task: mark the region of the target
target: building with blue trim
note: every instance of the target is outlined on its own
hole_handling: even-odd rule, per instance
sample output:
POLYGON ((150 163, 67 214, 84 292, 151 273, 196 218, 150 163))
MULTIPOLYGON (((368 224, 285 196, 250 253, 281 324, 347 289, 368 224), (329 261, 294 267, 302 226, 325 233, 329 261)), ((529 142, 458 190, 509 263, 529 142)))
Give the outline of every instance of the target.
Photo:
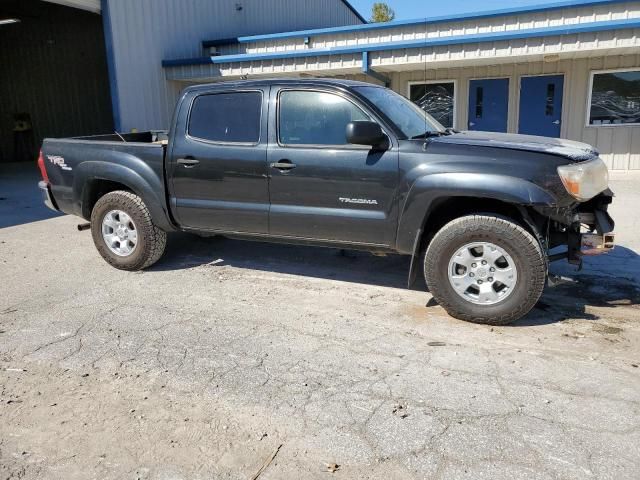
POLYGON ((369 24, 344 0, 5 0, 0 6, 0 18, 18 18, 18 23, 0 25, 0 59, 4 70, 0 80, 0 161, 10 160, 26 134, 15 132, 16 117, 30 120, 34 145, 44 136, 65 136, 117 131, 168 129, 175 100, 182 88, 191 84, 248 78, 315 76, 349 78, 385 84, 415 101, 447 127, 563 137, 593 144, 612 169, 640 169, 640 0, 561 0, 539 7, 512 7, 491 11, 369 24))
POLYGON ((282 76, 316 76, 350 78, 385 84, 415 101, 446 125, 459 129, 484 130, 561 137, 590 143, 598 148, 612 169, 640 169, 640 0, 564 0, 538 7, 514 7, 491 11, 371 24, 363 24, 245 36, 223 40, 202 39, 206 55, 193 57, 166 57, 163 62, 167 78, 185 85, 229 79, 282 76))

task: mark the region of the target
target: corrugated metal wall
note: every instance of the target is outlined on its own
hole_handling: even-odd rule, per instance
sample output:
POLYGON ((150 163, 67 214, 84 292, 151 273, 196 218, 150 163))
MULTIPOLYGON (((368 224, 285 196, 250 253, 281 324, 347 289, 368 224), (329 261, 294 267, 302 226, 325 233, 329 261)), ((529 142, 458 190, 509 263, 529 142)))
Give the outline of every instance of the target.
POLYGON ((2 3, 0 12, 12 12, 21 19, 21 23, 0 27, 0 161, 10 161, 14 158, 13 147, 14 113, 30 113, 34 131, 33 145, 37 149, 44 136, 60 137, 113 131, 112 116, 101 17, 88 12, 34 0, 16 0, 2 3))
MULTIPOLYGON (((466 129, 468 122, 468 92, 469 80, 480 78, 510 78, 510 86, 508 132, 517 133, 519 111, 519 91, 520 77, 530 75, 556 74, 561 73, 565 75, 561 137, 585 142, 594 146, 598 149, 610 168, 623 170, 630 169, 640 169, 640 126, 586 126, 586 116, 590 75, 592 71, 633 67, 640 69, 640 54, 636 55, 613 55, 602 57, 565 60, 550 63, 534 62, 459 68, 449 68, 427 69, 426 80, 453 80, 457 81, 456 104, 456 116, 457 128, 466 129)), ((425 71, 412 71, 391 74, 392 88, 402 94, 407 96, 409 82, 425 80, 425 71)))
MULTIPOLYGON (((620 3, 609 3, 592 6, 578 6, 561 9, 553 9, 541 12, 493 16, 485 18, 458 19, 444 22, 417 24, 392 28, 361 30, 355 32, 329 33, 318 35, 311 35, 309 46, 299 36, 285 39, 272 39, 254 42, 245 46, 246 53, 262 53, 272 51, 304 50, 308 48, 324 49, 348 46, 408 41, 425 38, 438 39, 455 36, 484 34, 553 27, 570 26, 604 21, 636 19, 640 17, 640 1, 620 3)), ((510 3, 505 0, 505 7, 510 3)))
POLYGON ((167 81, 161 63, 162 59, 197 57, 203 55, 201 40, 223 38, 253 34, 362 23, 340 0, 281 0, 277 1, 249 0, 107 0, 110 14, 118 91, 121 130, 140 129, 167 129, 177 95, 182 85, 167 81))

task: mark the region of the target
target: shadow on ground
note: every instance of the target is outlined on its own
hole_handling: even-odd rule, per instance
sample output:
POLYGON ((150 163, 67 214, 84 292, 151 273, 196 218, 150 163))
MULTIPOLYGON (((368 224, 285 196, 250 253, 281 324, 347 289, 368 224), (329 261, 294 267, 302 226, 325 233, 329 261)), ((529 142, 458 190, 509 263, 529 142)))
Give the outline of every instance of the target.
MULTIPOLYGON (((226 265, 239 268, 296 275, 395 288, 406 288, 410 257, 396 255, 376 256, 366 252, 317 247, 238 240, 221 237, 204 238, 184 233, 169 234, 167 250, 160 262, 149 270, 161 271, 191 268, 203 265, 220 266, 226 265)), ((425 291, 425 287, 423 279, 419 278, 413 289, 425 291)))
MULTIPOLYGON (((208 266, 212 268, 228 265, 237 268, 272 272, 357 283, 405 290, 409 265, 409 257, 394 255, 378 257, 365 252, 236 240, 222 237, 204 238, 182 233, 174 233, 169 236, 167 251, 163 259, 150 271, 163 271, 208 266)), ((640 318, 640 286, 633 275, 624 275, 628 271, 640 272, 640 256, 632 250, 619 246, 613 252, 597 259, 587 259, 581 273, 567 265, 552 267, 552 272, 563 277, 563 281, 558 285, 546 289, 541 300, 531 313, 513 325, 518 326, 542 325, 577 318, 597 320, 601 317, 591 311, 599 308, 636 307, 640 318), (621 273, 618 264, 625 264, 625 268, 621 273)), ((412 290, 425 291, 426 286, 420 274, 412 290)), ((431 299, 427 304, 427 308, 437 304, 431 299)))
POLYGON ((23 163, 14 163, 0 164, 0 228, 15 226, 52 218, 61 215, 51 210, 44 205, 42 197, 37 185, 40 178, 38 169, 35 162, 25 162, 23 163))
POLYGON ((514 324, 517 326, 542 325, 572 319, 600 320, 600 316, 593 310, 602 309, 615 309, 619 307, 632 307, 636 312, 635 317, 640 319, 640 256, 634 251, 623 246, 617 246, 612 252, 596 257, 586 257, 581 271, 563 261, 552 264, 550 272, 563 278, 558 285, 546 289, 535 309, 523 319, 514 324))

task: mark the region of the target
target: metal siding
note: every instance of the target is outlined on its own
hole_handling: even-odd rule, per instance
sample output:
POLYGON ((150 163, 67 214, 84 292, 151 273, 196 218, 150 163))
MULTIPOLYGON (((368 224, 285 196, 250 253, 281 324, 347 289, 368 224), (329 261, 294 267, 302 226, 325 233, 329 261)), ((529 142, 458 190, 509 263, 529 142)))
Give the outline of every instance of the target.
MULTIPOLYGON (((565 81, 561 137, 588 143, 596 147, 609 167, 616 170, 640 169, 640 126, 590 127, 585 126, 586 122, 590 72, 596 70, 624 68, 640 68, 640 54, 633 55, 612 55, 604 57, 573 59, 549 63, 543 62, 527 62, 488 66, 428 69, 426 73, 426 80, 455 80, 457 84, 456 101, 456 128, 465 129, 468 122, 468 87, 470 79, 496 77, 509 78, 511 87, 508 120, 508 132, 517 133, 520 76, 565 74, 565 81)), ((425 80, 425 72, 418 70, 391 74, 392 88, 402 94, 407 95, 409 82, 425 80)))
MULTIPOLYGON (((336 48, 356 45, 395 42, 401 42, 426 38, 431 39, 440 39, 453 36, 486 34, 504 32, 514 32, 521 30, 560 27, 595 22, 628 20, 640 18, 640 1, 633 2, 606 4, 583 7, 575 7, 516 15, 494 16, 487 18, 458 19, 452 22, 415 24, 382 29, 349 31, 310 35, 311 42, 308 48, 336 48)), ((267 52, 297 50, 302 44, 302 39, 298 36, 287 38, 260 39, 245 45, 246 53, 263 53, 267 52)))
MULTIPOLYGON (((368 50, 372 68, 382 73, 422 69, 426 61, 429 68, 447 68, 472 65, 512 63, 515 56, 522 62, 536 62, 551 54, 570 58, 605 55, 614 50, 618 54, 640 50, 640 29, 627 28, 613 31, 595 31, 559 36, 540 37, 511 40, 487 41, 456 45, 446 44, 421 48, 387 45, 376 48, 354 47, 327 55, 320 51, 290 54, 271 54, 265 58, 256 58, 252 61, 241 61, 243 57, 226 60, 222 57, 214 57, 215 61, 199 64, 200 78, 251 75, 269 75, 287 72, 296 73, 314 72, 332 75, 346 73, 344 69, 358 68, 361 57, 361 51, 368 50)), ((194 65, 166 67, 168 78, 187 81, 194 65)))
POLYGON ((32 120, 36 149, 44 137, 60 137, 106 133, 113 130, 108 80, 101 19, 98 15, 53 4, 22 0, 15 11, 24 13, 21 24, 5 26, 0 31, 0 64, 2 68, 0 79, 0 161, 11 161, 13 146, 13 113, 28 112, 32 120))
MULTIPOLYGON (((442 45, 425 48, 402 49, 390 46, 384 51, 370 52, 371 66, 377 71, 391 77, 392 88, 406 96, 409 81, 425 80, 424 62, 427 66, 426 76, 427 80, 455 80, 457 89, 456 119, 457 127, 464 129, 468 123, 468 88, 470 80, 485 78, 510 78, 509 109, 507 123, 509 132, 516 132, 518 127, 520 77, 532 75, 565 74, 561 137, 590 143, 599 149, 603 158, 612 169, 640 169, 640 126, 585 127, 590 71, 640 66, 640 29, 628 28, 608 31, 595 31, 535 38, 523 38, 505 41, 487 41, 464 45, 442 45), (542 61, 549 55, 557 56, 557 61, 542 61)), ((244 44, 246 53, 297 52, 310 48, 334 48, 422 39, 445 39, 452 36, 485 34, 576 25, 597 22, 626 21, 640 18, 640 1, 628 2, 613 2, 517 15, 509 15, 478 19, 463 19, 453 22, 394 27, 380 30, 363 30, 317 35, 307 47, 297 37, 265 39, 244 44)), ((357 54, 328 55, 310 57, 288 57, 256 61, 187 66, 167 69, 167 75, 178 80, 237 78, 242 75, 262 76, 304 74, 361 78, 361 56, 357 54)))
POLYGON ((339 0, 316 0, 312 1, 282 0, 276 2, 260 0, 245 0, 241 2, 243 9, 239 13, 235 7, 238 2, 226 0, 106 0, 110 9, 115 70, 121 125, 121 130, 167 129, 179 88, 167 81, 161 63, 162 59, 171 58, 197 57, 203 55, 201 42, 206 39, 224 38, 286 30, 312 28, 360 23, 356 15, 339 0))

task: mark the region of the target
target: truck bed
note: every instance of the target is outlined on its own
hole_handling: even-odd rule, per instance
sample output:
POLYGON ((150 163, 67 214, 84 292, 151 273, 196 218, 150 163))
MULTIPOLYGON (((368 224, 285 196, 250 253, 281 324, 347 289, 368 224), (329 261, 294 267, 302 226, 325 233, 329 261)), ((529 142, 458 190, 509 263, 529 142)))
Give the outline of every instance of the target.
POLYGON ((73 137, 69 140, 78 140, 96 142, 112 142, 135 143, 155 143, 166 144, 168 140, 168 131, 154 131, 135 132, 129 133, 119 133, 95 135, 91 136, 73 137))
POLYGON ((152 195, 154 207, 162 210, 167 216, 166 193, 164 179, 164 160, 168 137, 166 131, 146 131, 133 133, 100 135, 57 139, 53 138, 45 139, 42 148, 42 158, 49 180, 52 203, 64 213, 77 215, 86 219, 90 217, 91 211, 87 206, 92 204, 88 197, 100 194, 101 182, 121 183, 130 186, 140 195, 152 195))

